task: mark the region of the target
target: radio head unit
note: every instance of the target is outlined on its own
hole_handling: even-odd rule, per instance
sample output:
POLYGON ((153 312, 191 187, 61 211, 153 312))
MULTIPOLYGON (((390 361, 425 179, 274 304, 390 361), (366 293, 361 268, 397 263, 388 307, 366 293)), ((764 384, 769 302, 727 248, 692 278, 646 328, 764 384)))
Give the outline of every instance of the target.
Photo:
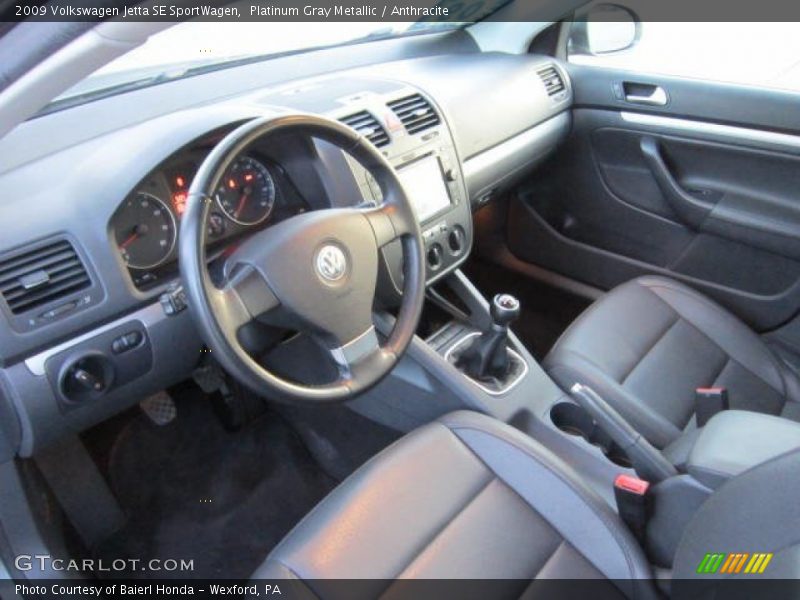
POLYGON ((423 223, 450 208, 451 204, 451 198, 444 180, 444 175, 438 157, 432 153, 402 165, 396 170, 406 192, 416 211, 418 220, 423 223))

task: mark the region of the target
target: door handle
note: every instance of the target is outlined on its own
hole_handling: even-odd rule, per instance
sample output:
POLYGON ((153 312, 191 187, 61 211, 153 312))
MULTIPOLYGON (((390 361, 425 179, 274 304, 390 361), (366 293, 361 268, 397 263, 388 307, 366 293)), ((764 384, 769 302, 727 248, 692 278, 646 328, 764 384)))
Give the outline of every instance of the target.
POLYGON ((638 84, 630 84, 626 82, 623 86, 625 90, 625 101, 635 104, 654 106, 663 106, 667 104, 668 98, 666 91, 661 86, 638 84))

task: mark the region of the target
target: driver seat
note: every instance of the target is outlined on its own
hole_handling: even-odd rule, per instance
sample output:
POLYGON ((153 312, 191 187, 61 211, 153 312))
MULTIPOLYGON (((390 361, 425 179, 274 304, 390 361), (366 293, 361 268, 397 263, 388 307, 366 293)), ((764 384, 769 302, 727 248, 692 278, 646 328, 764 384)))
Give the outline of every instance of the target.
MULTIPOLYGON (((528 436, 486 415, 464 411, 449 414, 405 436, 361 467, 306 516, 270 554, 254 575, 255 579, 290 579, 310 597, 330 597, 330 579, 358 579, 358 597, 373 598, 398 592, 396 579, 489 579, 510 597, 533 595, 545 579, 604 579, 605 597, 656 598, 651 569, 640 546, 610 506, 584 484, 567 464, 528 436)), ((800 575, 799 561, 781 561, 776 548, 796 554, 800 514, 800 477, 781 478, 787 487, 765 496, 763 486, 735 485, 757 471, 775 464, 785 456, 730 481, 705 504, 688 528, 675 563, 676 577, 692 577, 705 552, 751 548, 755 552, 776 552, 769 570, 787 577, 800 575), (747 510, 748 519, 741 519, 742 503, 760 506, 757 516, 747 510)), ((795 468, 800 467, 800 452, 789 456, 795 468)), ((776 473, 767 471, 767 484, 776 473)), ((594 582, 593 593, 601 591, 594 582)))

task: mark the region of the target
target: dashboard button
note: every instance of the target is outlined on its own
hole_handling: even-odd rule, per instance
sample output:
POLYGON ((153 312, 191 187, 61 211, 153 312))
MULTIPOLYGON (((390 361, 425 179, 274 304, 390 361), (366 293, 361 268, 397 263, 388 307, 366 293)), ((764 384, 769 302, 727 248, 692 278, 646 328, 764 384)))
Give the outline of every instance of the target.
POLYGON ((133 348, 139 345, 142 340, 143 335, 138 331, 134 331, 129 333, 124 336, 125 341, 129 348, 133 348))
POLYGON ((139 331, 132 331, 120 336, 113 340, 111 347, 112 352, 115 354, 121 354, 140 345, 143 339, 143 334, 139 331))

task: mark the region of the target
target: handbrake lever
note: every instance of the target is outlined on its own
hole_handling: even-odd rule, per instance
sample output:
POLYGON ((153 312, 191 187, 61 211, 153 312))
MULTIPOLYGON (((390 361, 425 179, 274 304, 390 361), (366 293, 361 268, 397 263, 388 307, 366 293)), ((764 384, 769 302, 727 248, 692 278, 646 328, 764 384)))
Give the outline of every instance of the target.
POLYGON ((573 399, 590 414, 600 428, 604 430, 621 449, 625 451, 631 462, 636 473, 642 478, 654 484, 670 477, 678 475, 676 468, 653 446, 638 432, 611 406, 591 388, 576 382, 570 389, 573 399))

